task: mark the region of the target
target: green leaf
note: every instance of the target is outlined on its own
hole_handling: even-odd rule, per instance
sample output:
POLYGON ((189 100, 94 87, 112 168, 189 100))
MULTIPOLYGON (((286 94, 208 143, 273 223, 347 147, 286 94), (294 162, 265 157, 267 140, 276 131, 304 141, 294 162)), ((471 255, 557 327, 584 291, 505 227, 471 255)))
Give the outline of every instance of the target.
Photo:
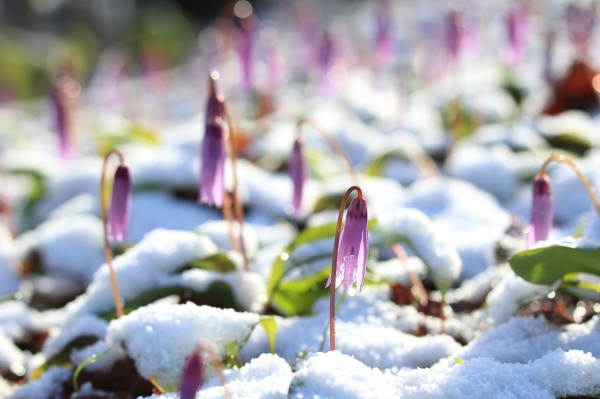
POLYGON ((563 246, 551 246, 549 247, 539 248, 522 251, 514 255, 509 261, 509 263, 516 274, 531 283, 551 286, 566 275, 574 273, 587 273, 595 275, 600 275, 600 248, 588 250, 563 246))
POLYGON ((576 154, 581 157, 587 153, 591 148, 591 143, 580 136, 576 134, 568 132, 556 134, 548 135, 543 135, 543 137, 553 148, 558 148, 570 151, 576 154))
POLYGON ((283 250, 281 256, 276 259, 273 265, 272 272, 268 282, 267 291, 270 299, 272 297, 281 280, 291 268, 286 269, 286 263, 290 258, 294 249, 299 245, 334 237, 336 225, 336 223, 330 223, 324 225, 307 228, 298 234, 294 241, 283 250))
POLYGON ((275 340, 277 328, 277 324, 275 320, 272 316, 262 316, 259 323, 263 328, 268 337, 270 349, 272 354, 275 354, 275 340))
POLYGON ((327 266, 316 274, 309 275, 299 280, 288 280, 282 281, 272 298, 274 306, 286 315, 305 315, 309 314, 314 303, 322 296, 326 295, 329 291, 324 288, 330 273, 330 267, 327 266))
POLYGON ((80 397, 78 383, 77 384, 77 379, 80 373, 86 365, 100 358, 109 352, 110 348, 98 354, 94 354, 85 360, 80 364, 79 365, 74 372, 73 377, 73 383, 75 394, 76 392, 77 399, 81 399, 80 397))
POLYGON ((217 253, 202 259, 193 261, 187 264, 176 270, 176 273, 180 273, 186 270, 197 269, 210 270, 222 272, 228 272, 235 271, 236 267, 235 262, 224 253, 217 253))

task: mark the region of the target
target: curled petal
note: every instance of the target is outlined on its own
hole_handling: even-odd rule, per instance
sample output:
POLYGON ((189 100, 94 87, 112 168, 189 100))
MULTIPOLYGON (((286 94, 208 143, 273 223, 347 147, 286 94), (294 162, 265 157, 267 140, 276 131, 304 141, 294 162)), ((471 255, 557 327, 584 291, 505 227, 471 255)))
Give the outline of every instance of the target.
POLYGON ((203 386, 205 366, 204 361, 199 351, 195 351, 186 359, 180 383, 180 399, 195 399, 197 391, 203 386))
POLYGON ((547 239, 552 228, 553 220, 553 200, 549 177, 546 175, 534 178, 533 187, 530 230, 528 237, 528 245, 531 246, 537 242, 547 239))
POLYGON ((223 124, 221 119, 216 119, 215 122, 206 125, 205 134, 202 146, 201 169, 200 178, 199 203, 221 207, 223 202, 224 192, 224 168, 226 153, 225 145, 223 137, 223 124))
POLYGON ((301 204, 303 192, 303 188, 307 177, 307 168, 302 153, 302 144, 300 139, 296 139, 294 143, 289 163, 289 173, 293 183, 293 196, 292 198, 293 214, 297 214, 301 204))
POLYGON ((131 183, 129 170, 126 165, 119 165, 115 173, 108 218, 107 232, 110 241, 122 242, 125 238, 126 234, 130 211, 131 203, 131 183))

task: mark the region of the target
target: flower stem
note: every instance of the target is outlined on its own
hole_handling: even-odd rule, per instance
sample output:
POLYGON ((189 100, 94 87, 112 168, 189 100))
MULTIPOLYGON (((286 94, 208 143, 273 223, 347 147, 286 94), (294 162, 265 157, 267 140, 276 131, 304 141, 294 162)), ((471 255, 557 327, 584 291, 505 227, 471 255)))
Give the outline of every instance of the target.
POLYGON ((233 204, 230 193, 226 192, 224 196, 222 207, 222 212, 223 216, 228 223, 228 230, 230 245, 231 249, 235 251, 240 251, 237 240, 235 239, 233 218, 233 214, 232 210, 233 208, 233 204))
POLYGON ((207 353, 210 358, 210 362, 215 370, 220 383, 224 391, 224 395, 226 399, 232 399, 232 395, 227 385, 227 382, 223 370, 223 365, 216 352, 212 345, 204 341, 199 343, 199 347, 205 352, 207 353))
POLYGON ((235 133, 232 120, 224 102, 223 103, 223 107, 225 116, 229 131, 227 136, 230 149, 230 157, 232 164, 233 187, 231 197, 232 197, 234 212, 239 226, 239 247, 243 257, 244 263, 244 270, 249 272, 249 263, 245 246, 243 230, 244 224, 244 213, 243 208, 239 199, 238 187, 237 164, 237 155, 234 143, 235 133))
POLYGON ((115 306, 116 317, 119 318, 124 315, 123 306, 120 295, 117 281, 112 261, 113 260, 112 251, 108 240, 107 219, 107 206, 106 202, 107 198, 105 194, 105 183, 107 162, 112 153, 119 157, 120 165, 125 165, 123 154, 117 149, 113 149, 105 156, 103 165, 100 186, 100 197, 101 217, 103 226, 104 240, 104 247, 105 257, 109 268, 110 278, 115 306))
POLYGON ((580 180, 583 184, 591 199, 596 212, 600 216, 600 204, 595 193, 595 189, 594 189, 589 181, 578 166, 570 159, 566 156, 561 154, 551 154, 545 161, 542 165, 538 173, 537 177, 543 177, 546 173, 546 169, 549 163, 553 161, 566 164, 572 168, 577 175, 580 180))
POLYGON ((392 250, 396 256, 401 262, 410 280, 412 285, 418 290, 419 296, 419 302, 421 306, 426 306, 428 302, 428 296, 427 292, 424 287, 421 280, 417 274, 413 269, 408 266, 408 258, 406 253, 400 244, 397 243, 390 246, 392 250))
POLYGON ((355 185, 359 183, 359 178, 346 152, 337 138, 323 126, 315 121, 301 117, 296 124, 296 137, 301 138, 302 125, 310 125, 322 135, 328 142, 331 148, 344 160, 344 164, 355 185))
MULTIPOLYGON (((330 324, 330 320, 328 320, 322 335, 323 335, 318 351, 322 351, 326 338, 327 331, 329 328, 330 324)), ((347 296, 347 291, 344 291, 340 298, 337 301, 335 307, 336 313, 339 308, 347 296)))
POLYGON ((362 199, 362 190, 357 186, 351 186, 345 193, 340 206, 336 227, 334 245, 332 259, 332 269, 330 289, 330 316, 329 320, 330 340, 330 351, 335 351, 335 310, 336 312, 335 300, 337 267, 337 258, 343 214, 349 197, 353 190, 357 190, 357 199, 362 199))

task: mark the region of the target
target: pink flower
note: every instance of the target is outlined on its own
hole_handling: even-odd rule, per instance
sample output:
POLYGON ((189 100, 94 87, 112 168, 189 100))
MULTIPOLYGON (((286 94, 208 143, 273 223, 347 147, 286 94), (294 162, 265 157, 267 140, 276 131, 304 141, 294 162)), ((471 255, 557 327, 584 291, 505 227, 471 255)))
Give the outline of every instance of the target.
POLYGON ((567 27, 571 43, 576 50, 580 53, 587 52, 589 46, 592 40, 596 22, 596 7, 593 3, 589 6, 578 6, 571 3, 567 8, 566 13, 567 27))
POLYGON ((547 239, 552 228, 553 220, 553 200, 549 177, 545 174, 536 176, 533 182, 533 192, 531 212, 531 218, 530 229, 528 237, 528 245, 531 246, 537 242, 547 239))
POLYGON ((293 213, 294 215, 298 213, 302 201, 303 189, 307 176, 307 168, 302 153, 302 141, 298 138, 294 142, 291 156, 289 162, 289 173, 294 186, 292 199, 293 213))
POLYGON ((511 65, 518 64, 521 60, 527 39, 529 27, 529 12, 523 4, 519 6, 515 6, 510 8, 505 16, 506 20, 507 39, 506 56, 507 62, 511 65))
POLYGON ((205 135, 202 145, 199 201, 201 204, 212 205, 218 207, 222 206, 224 195, 224 168, 226 156, 226 151, 223 132, 223 120, 217 117, 212 123, 207 123, 205 127, 205 135))
POLYGON ((122 242, 126 235, 127 227, 129 218, 131 203, 131 185, 130 174, 127 166, 121 163, 116 170, 114 180, 109 211, 107 229, 109 240, 118 242, 122 242))
POLYGON ((74 152, 69 129, 69 117, 66 102, 66 95, 62 89, 55 83, 50 93, 50 97, 56 132, 58 136, 60 158, 64 161, 69 161, 73 158, 74 152))
MULTIPOLYGON (((369 248, 367 213, 367 205, 365 200, 361 198, 356 198, 351 202, 346 215, 346 221, 341 231, 337 256, 336 289, 344 280, 344 291, 347 291, 354 282, 356 282, 358 292, 361 292, 365 274, 369 248)), ((331 274, 326 286, 327 288, 331 283, 331 274)))
POLYGON ((180 399, 195 399, 197 392, 204 382, 204 374, 205 366, 203 358, 198 349, 191 354, 191 355, 186 358, 180 383, 180 399))
POLYGON ((375 49, 375 58, 378 66, 382 67, 387 66, 393 55, 393 42, 391 29, 392 27, 392 6, 390 0, 380 0, 377 5, 376 16, 376 26, 375 49))

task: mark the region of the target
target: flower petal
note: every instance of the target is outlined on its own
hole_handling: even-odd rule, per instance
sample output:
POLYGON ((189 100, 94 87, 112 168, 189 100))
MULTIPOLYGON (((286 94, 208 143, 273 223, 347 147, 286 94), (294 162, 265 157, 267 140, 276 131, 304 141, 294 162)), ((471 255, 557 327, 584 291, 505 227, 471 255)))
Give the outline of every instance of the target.
POLYGON ((204 373, 205 367, 203 358, 199 351, 194 351, 185 361, 182 375, 180 383, 180 399, 195 399, 197 392, 204 382, 204 373))
POLYGON ((293 194, 292 198, 293 214, 297 214, 300 208, 303 193, 303 189, 307 176, 307 168, 302 153, 302 143, 300 139, 296 139, 294 143, 289 162, 289 173, 293 183, 293 194))
POLYGON ((536 177, 532 186, 533 191, 531 212, 530 231, 528 235, 528 245, 531 246, 537 242, 547 239, 552 228, 553 220, 553 200, 549 177, 545 175, 540 177, 536 177))
POLYGON ((208 205, 222 206, 224 194, 224 166, 226 154, 225 145, 223 138, 223 124, 220 118, 211 123, 206 125, 205 134, 202 146, 202 152, 199 195, 199 202, 208 205))
POLYGON ((109 240, 118 242, 122 242, 126 235, 127 227, 129 218, 131 203, 131 183, 129 170, 126 165, 119 165, 115 173, 113 186, 109 210, 107 230, 109 240))

